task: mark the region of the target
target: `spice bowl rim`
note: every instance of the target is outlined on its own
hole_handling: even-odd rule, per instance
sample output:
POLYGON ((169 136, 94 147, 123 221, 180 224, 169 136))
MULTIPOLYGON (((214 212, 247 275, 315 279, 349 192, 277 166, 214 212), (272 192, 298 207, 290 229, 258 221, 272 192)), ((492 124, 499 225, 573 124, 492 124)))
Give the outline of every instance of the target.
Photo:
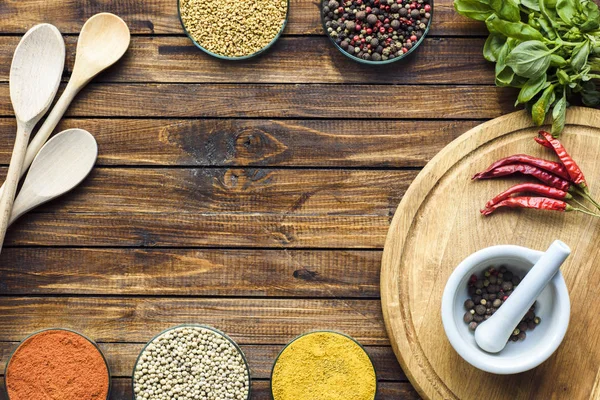
MULTIPOLYGON (((462 319, 457 317, 456 307, 461 307, 465 299, 458 299, 459 293, 469 276, 474 273, 478 273, 493 264, 515 263, 528 264, 523 268, 530 270, 544 252, 515 245, 499 245, 484 248, 466 257, 453 271, 445 286, 442 298, 441 314, 443 326, 447 337, 455 351, 467 362, 478 369, 488 372, 501 375, 521 373, 536 367, 545 361, 555 352, 562 342, 568 328, 570 316, 570 301, 567 287, 560 269, 548 284, 556 295, 552 299, 553 305, 551 317, 545 317, 543 321, 550 319, 551 324, 543 327, 544 339, 529 343, 529 347, 525 347, 524 353, 527 357, 522 356, 518 358, 502 356, 506 349, 498 353, 488 353, 478 348, 474 342, 474 335, 470 332, 466 332, 473 338, 466 341, 464 330, 458 328, 459 324, 466 325, 462 319), (543 344, 533 348, 538 342, 543 344)), ((514 344, 528 346, 527 340, 514 344)), ((462 307, 460 313, 465 313, 462 307)), ((541 325, 535 331, 542 329, 541 325)))
POLYGON ((177 0, 177 7, 178 17, 182 27, 187 37, 192 41, 194 45, 205 53, 217 59, 228 61, 242 61, 251 59, 263 54, 273 46, 281 37, 288 23, 290 10, 290 0, 286 0, 287 4, 286 13, 282 26, 276 36, 265 46, 252 54, 236 57, 226 56, 215 53, 205 48, 194 39, 187 28, 181 16, 181 0, 177 0))
POLYGON ((7 383, 7 375, 8 367, 14 355, 18 350, 26 341, 35 336, 42 333, 50 331, 64 331, 76 334, 87 340, 89 342, 96 348, 102 357, 106 366, 107 370, 108 378, 108 389, 107 393, 106 400, 108 400, 110 397, 112 386, 112 376, 109 364, 107 359, 105 355, 100 348, 96 342, 87 336, 73 329, 67 328, 63 328, 53 327, 39 330, 32 333, 23 338, 12 352, 7 360, 5 367, 4 382, 4 392, 7 400, 10 400, 7 383))
POLYGON ((131 382, 133 400, 137 400, 137 396, 135 392, 135 374, 140 358, 148 346, 158 338, 164 334, 171 331, 184 328, 201 328, 213 331, 214 332, 227 340, 231 343, 241 356, 244 362, 248 376, 248 393, 246 399, 247 400, 251 399, 252 389, 252 372, 246 356, 240 346, 228 335, 224 332, 212 326, 203 324, 181 324, 163 330, 154 336, 147 342, 139 353, 134 364, 132 372, 132 384, 131 382))
POLYGON ((418 49, 424 41, 431 27, 434 16, 434 12, 435 8, 434 4, 434 0, 430 0, 431 11, 430 12, 430 17, 427 26, 423 32, 422 37, 418 40, 414 46, 401 56, 383 61, 374 61, 361 59, 350 54, 338 45, 332 37, 327 32, 327 28, 325 25, 325 18, 323 14, 323 0, 320 0, 321 2, 319 9, 321 25, 325 35, 337 49, 339 51, 348 58, 361 64, 375 66, 379 66, 388 65, 403 60, 418 49))
POLYGON ((318 330, 312 330, 301 334, 295 337, 288 342, 279 352, 273 363, 271 370, 270 377, 269 390, 270 388, 271 399, 274 399, 273 390, 273 377, 274 369, 280 357, 287 348, 292 344, 298 340, 304 337, 312 334, 321 333, 331 333, 339 335, 349 339, 360 347, 364 352, 367 356, 370 362, 374 372, 375 376, 375 390, 373 398, 374 400, 378 394, 379 384, 377 370, 374 363, 372 358, 366 350, 364 346, 354 338, 345 333, 333 330, 323 329, 318 330))

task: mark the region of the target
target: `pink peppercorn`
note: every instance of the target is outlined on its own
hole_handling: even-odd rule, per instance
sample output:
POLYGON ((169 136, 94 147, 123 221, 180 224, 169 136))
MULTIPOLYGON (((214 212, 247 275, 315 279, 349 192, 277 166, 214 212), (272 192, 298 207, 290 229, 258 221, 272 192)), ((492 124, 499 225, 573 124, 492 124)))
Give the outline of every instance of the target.
POLYGON ((385 33, 385 28, 384 27, 380 27, 380 33, 385 33))
POLYGON ((410 38, 410 39, 412 42, 416 42, 417 41, 417 37, 414 35, 413 34, 410 38))
POLYGON ((431 10, 431 6, 428 4, 427 3, 424 7, 424 9, 426 12, 430 12, 431 10))
POLYGON ((405 53, 407 53, 408 49, 407 51, 407 48, 402 48, 402 52, 405 53))
POLYGON ((357 31, 361 31, 362 29, 361 25, 357 24, 356 23, 355 30, 357 31))

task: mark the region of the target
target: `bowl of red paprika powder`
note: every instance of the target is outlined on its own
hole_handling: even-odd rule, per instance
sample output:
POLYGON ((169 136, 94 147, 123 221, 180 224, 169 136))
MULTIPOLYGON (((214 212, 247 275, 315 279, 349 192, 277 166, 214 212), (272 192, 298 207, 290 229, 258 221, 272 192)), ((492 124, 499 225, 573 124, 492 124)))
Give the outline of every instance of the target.
POLYGON ((33 333, 22 341, 10 357, 7 363, 4 379, 6 396, 7 400, 28 400, 46 398, 50 392, 54 398, 65 400, 92 400, 109 399, 111 384, 109 367, 105 357, 95 342, 80 333, 65 328, 52 328, 33 333))

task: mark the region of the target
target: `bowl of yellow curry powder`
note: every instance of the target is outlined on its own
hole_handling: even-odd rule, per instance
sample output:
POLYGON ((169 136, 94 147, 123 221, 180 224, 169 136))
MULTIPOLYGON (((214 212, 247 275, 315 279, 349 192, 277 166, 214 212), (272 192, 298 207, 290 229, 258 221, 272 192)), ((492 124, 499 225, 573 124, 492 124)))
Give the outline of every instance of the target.
POLYGON ((273 400, 329 400, 333 399, 346 400, 374 400, 377 390, 377 379, 376 372, 371 359, 363 347, 356 341, 347 335, 330 331, 318 331, 302 335, 290 342, 279 354, 274 364, 271 376, 271 389, 273 400))
POLYGON ((259 55, 271 47, 280 37, 287 23, 289 6, 289 0, 178 0, 179 18, 187 35, 197 47, 206 53, 214 57, 225 60, 245 60, 259 55))

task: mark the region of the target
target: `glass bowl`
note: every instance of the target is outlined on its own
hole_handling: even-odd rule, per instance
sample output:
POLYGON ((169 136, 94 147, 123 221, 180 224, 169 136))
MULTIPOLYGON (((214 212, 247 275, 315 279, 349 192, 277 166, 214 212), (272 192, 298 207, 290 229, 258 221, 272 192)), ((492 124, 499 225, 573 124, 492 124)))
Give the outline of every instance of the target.
POLYGON ((248 388, 248 393, 246 400, 251 399, 252 389, 252 379, 250 367, 246 357, 239 345, 225 333, 211 326, 199 324, 182 324, 167 329, 154 336, 150 341, 148 341, 139 354, 134 365, 132 376, 132 392, 133 400, 136 400, 137 397, 135 393, 135 372, 140 358, 148 346, 158 338, 164 334, 171 331, 184 328, 201 328, 209 330, 224 338, 231 343, 241 356, 247 371, 249 383, 248 388))
POLYGON ((307 332, 296 337, 287 344, 279 353, 276 358, 274 362, 271 370, 270 381, 270 391, 271 399, 274 399, 273 388, 273 375, 274 369, 281 355, 289 346, 298 340, 306 336, 317 333, 329 333, 334 334, 345 337, 353 342, 359 346, 364 352, 367 356, 373 369, 375 376, 375 390, 373 398, 374 399, 376 398, 379 387, 377 372, 372 359, 364 347, 358 341, 346 334, 339 332, 331 330, 317 330, 313 331, 307 332))
POLYGON ((350 54, 340 47, 336 42, 327 32, 322 7, 323 9, 323 4, 321 0, 321 6, 319 9, 321 19, 322 29, 331 42, 342 54, 356 62, 367 65, 387 65, 404 59, 407 57, 419 48, 429 32, 434 15, 434 0, 430 0, 429 4, 431 5, 430 17, 427 25, 421 37, 408 51, 401 56, 382 61, 374 61, 361 59, 350 54))
MULTIPOLYGON (((108 388, 107 395, 106 399, 109 400, 112 386, 111 373, 109 365, 106 358, 104 354, 95 341, 84 335, 79 332, 66 328, 48 328, 46 329, 40 330, 33 333, 24 338, 19 344, 12 352, 6 364, 5 372, 8 370, 11 360, 14 355, 21 346, 24 343, 31 338, 41 333, 49 331, 64 331, 76 334, 85 339, 93 345, 98 351, 102 357, 106 366, 108 375, 108 388)), ((5 373, 4 378, 4 392, 6 400, 10 400, 8 393, 8 389, 6 380, 7 374, 5 373)))
POLYGON ((238 57, 233 57, 217 54, 208 50, 198 43, 192 36, 189 32, 181 16, 181 11, 180 4, 181 0, 177 0, 178 16, 183 29, 188 37, 194 44, 198 48, 207 54, 211 56, 222 60, 233 61, 238 61, 250 59, 258 56, 262 54, 272 47, 278 40, 281 36, 287 24, 289 18, 290 0, 287 0, 287 6, 286 15, 283 23, 277 35, 264 47, 256 52, 249 55, 242 56, 238 57))

